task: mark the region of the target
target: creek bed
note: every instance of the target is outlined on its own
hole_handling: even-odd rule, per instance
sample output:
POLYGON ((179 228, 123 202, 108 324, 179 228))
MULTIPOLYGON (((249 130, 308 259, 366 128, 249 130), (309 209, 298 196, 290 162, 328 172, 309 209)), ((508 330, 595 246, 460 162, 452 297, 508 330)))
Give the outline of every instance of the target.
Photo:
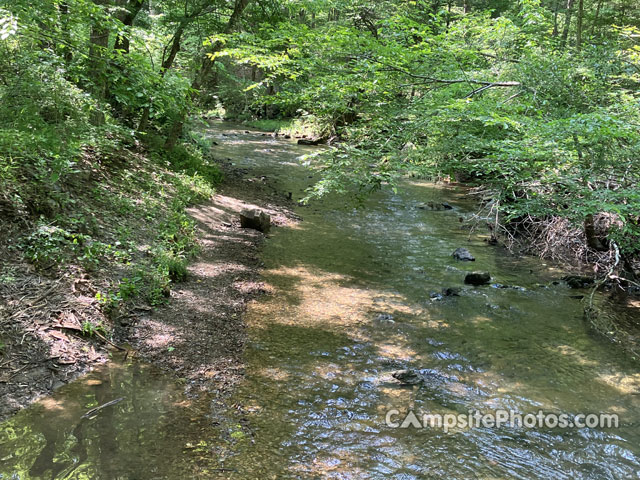
MULTIPOLYGON (((274 229, 263 250, 264 278, 272 293, 251 304, 246 316, 249 330, 245 380, 234 394, 229 410, 194 404, 181 396, 179 385, 141 365, 116 363, 63 389, 4 423, 0 432, 0 478, 39 478, 34 472, 48 472, 47 478, 187 478, 263 478, 426 478, 487 479, 640 478, 640 373, 619 348, 591 335, 582 320, 582 305, 565 285, 552 283, 563 274, 537 259, 514 257, 464 228, 462 221, 475 213, 475 207, 464 191, 416 180, 406 180, 399 192, 377 191, 360 210, 337 198, 298 208, 302 221, 291 227, 274 229), (524 414, 542 411, 569 414, 609 412, 619 415, 619 428, 452 428, 391 428, 384 423, 387 411, 445 414, 503 410, 524 414), (401 386, 390 374, 401 368, 419 369, 431 380, 417 386, 401 386), (490 271, 493 284, 477 287, 463 285, 464 275, 471 270, 490 271), (77 423, 84 409, 120 396, 125 400, 102 411, 94 419, 77 423), (457 247, 469 248, 476 262, 458 262, 450 256, 457 247), (431 296, 446 287, 462 287, 459 296, 431 296), (423 208, 428 202, 453 206, 445 211, 423 208)), ((297 145, 294 141, 262 136, 225 123, 213 123, 209 134, 218 142, 216 153, 257 181, 265 175, 275 187, 274 194, 302 198, 304 189, 315 180, 305 164, 316 149, 297 145)))

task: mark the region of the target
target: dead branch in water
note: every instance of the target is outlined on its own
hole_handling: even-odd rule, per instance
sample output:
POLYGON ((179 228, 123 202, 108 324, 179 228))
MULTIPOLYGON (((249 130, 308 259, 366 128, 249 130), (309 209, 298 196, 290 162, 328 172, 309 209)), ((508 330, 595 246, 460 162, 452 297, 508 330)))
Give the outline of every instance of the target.
POLYGON ((99 406, 91 409, 84 414, 81 418, 88 418, 94 414, 105 408, 109 406, 114 405, 124 400, 124 396, 119 398, 115 399, 99 406))

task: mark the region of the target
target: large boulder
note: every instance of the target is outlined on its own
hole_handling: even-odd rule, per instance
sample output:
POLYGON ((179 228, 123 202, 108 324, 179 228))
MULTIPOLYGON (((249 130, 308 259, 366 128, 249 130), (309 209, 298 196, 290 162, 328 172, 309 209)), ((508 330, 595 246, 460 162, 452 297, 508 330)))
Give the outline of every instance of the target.
POLYGON ((475 261, 475 259, 469 251, 468 249, 464 248, 457 248, 453 253, 452 255, 454 259, 462 261, 475 261))
POLYGON ((476 286, 489 284, 491 280, 491 275, 487 272, 472 272, 467 274, 464 280, 465 284, 475 285, 476 286))
POLYGON ((262 211, 257 209, 245 209, 240 214, 240 218, 241 228, 248 228, 257 230, 264 233, 268 233, 271 225, 271 219, 269 215, 262 211))

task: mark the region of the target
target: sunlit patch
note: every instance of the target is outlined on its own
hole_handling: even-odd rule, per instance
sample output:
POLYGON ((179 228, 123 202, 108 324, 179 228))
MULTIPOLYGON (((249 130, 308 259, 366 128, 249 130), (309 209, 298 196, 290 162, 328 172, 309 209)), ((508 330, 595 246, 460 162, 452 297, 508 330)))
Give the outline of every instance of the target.
POLYGON ((569 345, 564 344, 562 345, 547 347, 550 351, 559 353, 566 356, 571 356, 573 361, 580 365, 587 366, 591 366, 595 367, 599 364, 595 360, 591 360, 586 357, 582 352, 575 348, 569 345))
POLYGON ((170 346, 179 339, 177 336, 177 330, 163 323, 152 321, 154 320, 146 320, 150 325, 147 331, 157 332, 143 339, 143 343, 149 347, 153 348, 166 347, 170 346))
POLYGON ((615 373, 610 374, 602 374, 597 377, 599 381, 617 390, 622 394, 627 394, 640 395, 640 373, 631 374, 615 373))
POLYGON ((490 318, 485 316, 476 316, 471 319, 470 318, 470 322, 476 325, 486 324, 494 321, 490 318))
POLYGON ((396 335, 389 338, 388 342, 377 346, 380 355, 393 360, 402 361, 407 361, 415 357, 417 353, 413 348, 407 345, 405 340, 396 335))
POLYGON ((279 368, 265 368, 264 369, 260 369, 257 373, 262 376, 276 381, 285 381, 289 379, 290 375, 288 372, 283 369, 279 368))
POLYGON ((443 320, 436 320, 430 319, 425 322, 425 323, 428 328, 435 329, 445 329, 450 327, 449 323, 443 320))
POLYGON ((51 397, 47 397, 40 400, 39 404, 47 410, 50 411, 60 411, 64 409, 63 401, 57 400, 51 397))

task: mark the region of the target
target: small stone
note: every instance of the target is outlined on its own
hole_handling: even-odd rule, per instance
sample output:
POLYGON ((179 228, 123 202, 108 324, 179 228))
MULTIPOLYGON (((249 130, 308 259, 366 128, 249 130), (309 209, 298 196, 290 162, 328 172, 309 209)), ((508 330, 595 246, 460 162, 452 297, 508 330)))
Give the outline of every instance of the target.
POLYGON ((476 286, 489 284, 491 280, 491 275, 487 272, 472 272, 467 274, 464 280, 465 284, 475 285, 476 286))
POLYGON ((464 248, 457 248, 453 253, 452 255, 454 259, 462 261, 475 261, 475 259, 468 249, 464 248))
POLYGON ((394 323, 394 319, 393 315, 384 313, 383 314, 379 314, 376 318, 376 320, 385 322, 394 323))
POLYGON ((442 295, 445 296, 459 296, 461 291, 461 289, 457 287, 447 287, 442 289, 442 295))

